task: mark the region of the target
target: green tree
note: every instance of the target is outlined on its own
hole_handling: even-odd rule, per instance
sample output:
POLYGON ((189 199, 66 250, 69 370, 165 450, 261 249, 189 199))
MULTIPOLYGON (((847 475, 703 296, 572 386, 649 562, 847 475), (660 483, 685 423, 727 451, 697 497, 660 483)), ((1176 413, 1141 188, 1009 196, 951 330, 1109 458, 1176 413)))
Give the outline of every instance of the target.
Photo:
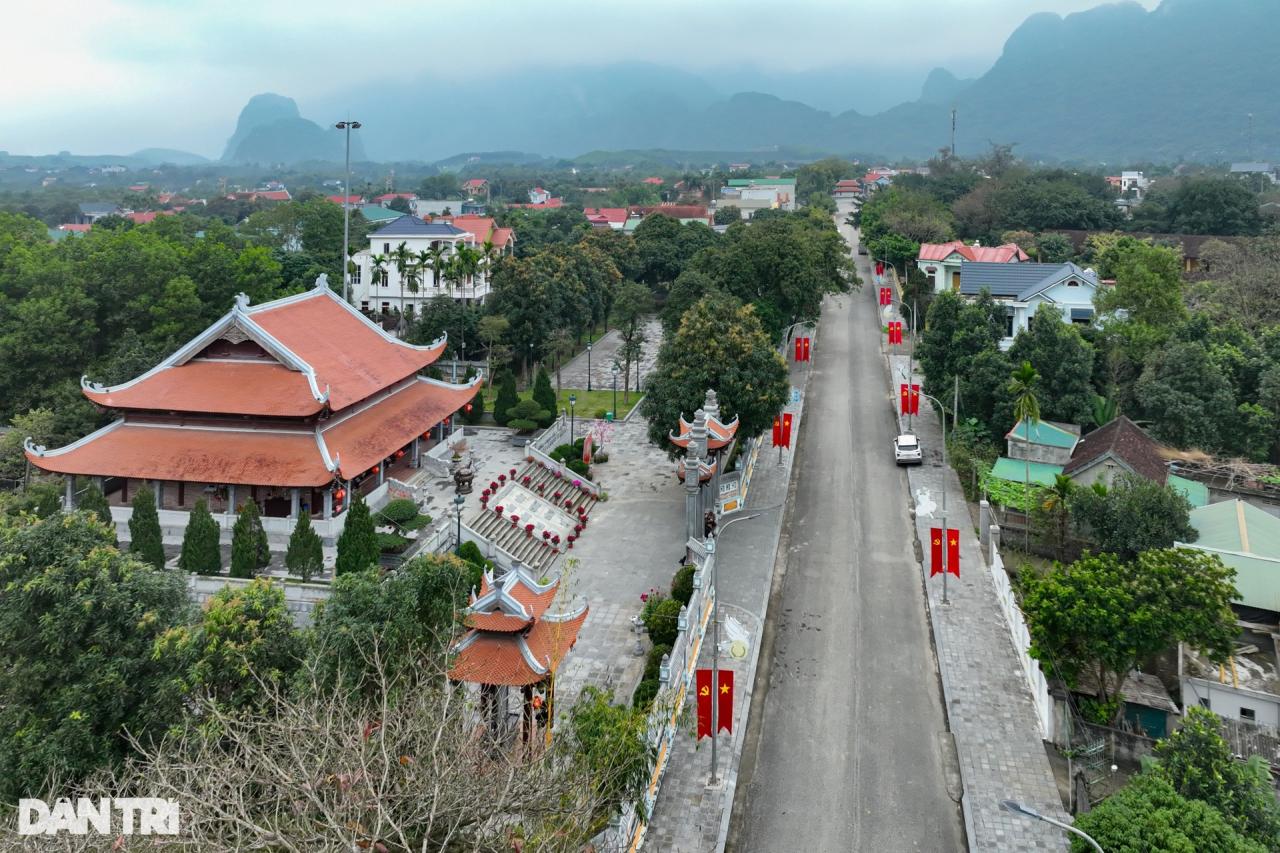
POLYGON ((1133 240, 1116 243, 1113 256, 1109 258, 1108 265, 1115 278, 1115 286, 1101 290, 1095 297, 1095 304, 1100 314, 1124 311, 1128 319, 1164 330, 1175 326, 1188 316, 1182 294, 1181 260, 1178 251, 1133 240))
POLYGON ((672 334, 679 325, 685 311, 702 298, 718 290, 718 286, 712 277, 704 273, 688 268, 675 280, 668 294, 662 313, 663 326, 667 334, 672 334))
POLYGON ((1134 394, 1141 414, 1152 421, 1152 432, 1156 438, 1179 447, 1199 447, 1212 451, 1224 448, 1230 439, 1230 433, 1236 429, 1236 404, 1226 377, 1213 362, 1204 343, 1196 341, 1174 340, 1150 353, 1144 368, 1134 387, 1134 394))
POLYGON ((340 574, 334 581, 332 595, 317 612, 312 638, 312 663, 318 667, 325 683, 362 691, 371 689, 378 669, 370 655, 376 648, 384 674, 392 677, 422 666, 425 661, 439 662, 453 637, 456 615, 466 603, 473 566, 451 555, 428 555, 409 560, 393 573, 381 577, 377 572, 360 570, 340 574))
POLYGON ((205 606, 200 620, 197 624, 172 627, 156 641, 154 656, 157 660, 171 660, 176 667, 173 688, 184 698, 208 699, 229 711, 264 711, 270 708, 274 690, 286 685, 301 661, 303 645, 286 606, 283 590, 267 579, 257 578, 243 588, 226 587, 217 592, 205 606))
POLYGON ((54 412, 47 408, 37 408, 13 417, 10 429, 0 434, 0 480, 15 483, 23 481, 28 465, 24 450, 24 441, 29 437, 36 446, 54 446, 57 435, 57 420, 54 412))
POLYGON ((255 500, 244 501, 232 530, 230 576, 237 578, 251 578, 271 561, 267 536, 261 522, 260 512, 255 500))
POLYGON ((11 803, 22 797, 42 796, 51 777, 71 784, 102 767, 118 763, 132 753, 125 732, 147 744, 178 718, 179 710, 161 701, 169 664, 151 656, 155 639, 185 618, 188 606, 182 576, 120 553, 105 527, 81 513, 40 520, 32 518, 0 518, 0 639, 0 761, 0 800, 11 803))
POLYGON ((186 572, 207 575, 220 575, 222 561, 219 541, 220 533, 219 526, 212 517, 204 499, 199 499, 191 514, 185 531, 177 567, 186 572))
POLYGON ((689 416, 701 406, 708 388, 717 391, 724 419, 740 418, 739 434, 746 436, 760 435, 784 405, 790 389, 785 361, 772 345, 755 314, 754 306, 745 306, 728 297, 706 297, 690 308, 677 331, 663 343, 641 407, 649 423, 649 439, 657 446, 668 447, 667 433, 675 427, 681 414, 689 416))
POLYGON ((285 558, 285 564, 290 573, 298 577, 304 582, 308 582, 323 570, 323 556, 321 539, 312 528, 309 511, 302 510, 289 540, 285 558))
POLYGON ((573 754, 587 775, 596 781, 603 808, 615 814, 620 812, 624 804, 632 803, 640 814, 645 814, 644 795, 656 758, 656 751, 648 737, 648 716, 644 711, 613 704, 613 695, 588 684, 570 711, 571 735, 574 745, 573 754))
POLYGON ((362 496, 357 493, 351 502, 343 530, 338 539, 335 567, 335 576, 360 572, 378 565, 380 552, 373 520, 368 507, 362 496))
POLYGON ((1032 317, 1026 330, 1020 331, 1007 355, 1014 364, 1029 363, 1039 376, 1037 388, 1041 405, 1040 416, 1046 419, 1085 424, 1089 419, 1094 395, 1091 380, 1094 356, 1093 347, 1083 339, 1075 326, 1063 322, 1060 308, 1043 303, 1032 317))
POLYGON ((100 522, 109 528, 113 541, 115 537, 115 524, 110 511, 109 503, 96 482, 90 482, 79 496, 77 508, 81 511, 90 514, 100 522))
POLYGON ((1097 684, 1097 698, 1108 719, 1096 720, 1110 725, 1122 706, 1121 684, 1132 668, 1182 642, 1205 653, 1214 662, 1224 662, 1232 651, 1237 630, 1230 603, 1235 596, 1234 571, 1223 565, 1219 557, 1190 549, 1177 548, 1146 551, 1128 564, 1113 554, 1087 554, 1069 566, 1058 564, 1043 578, 1028 568, 1019 576, 1023 589, 1022 608, 1032 640, 1030 652, 1053 675, 1075 687, 1081 673, 1088 672, 1097 684))
POLYGON ((503 371, 498 382, 498 390, 494 401, 493 414, 495 421, 502 426, 506 426, 510 418, 508 413, 519 403, 519 398, 514 375, 509 371, 503 371))
POLYGON ((552 388, 549 375, 544 367, 538 370, 533 387, 531 397, 537 408, 543 410, 543 415, 539 418, 532 418, 538 421, 538 426, 547 427, 554 419, 558 408, 556 391, 552 388))
MULTIPOLYGON (((1217 853, 1264 853, 1268 848, 1247 839, 1234 830, 1222 814, 1204 802, 1180 796, 1171 785, 1157 774, 1146 772, 1134 778, 1125 786, 1088 812, 1078 815, 1074 824, 1096 840, 1107 853, 1148 853, 1152 851, 1213 851, 1217 853)), ((1081 838, 1072 837, 1072 853, 1090 853, 1094 849, 1081 838)))
POLYGON ((131 540, 129 550, 140 559, 158 569, 163 568, 165 564, 161 530, 154 494, 145 484, 138 489, 131 503, 132 511, 128 526, 130 531, 131 540))
POLYGON ((1071 240, 1063 234, 1056 232, 1046 232, 1037 236, 1035 240, 1035 248, 1038 261, 1044 263, 1062 263, 1070 260, 1074 252, 1071 240))
MULTIPOLYGON (((1023 361, 1013 372, 1008 382, 1008 389, 1012 398, 1014 422, 1024 424, 1024 494, 1030 494, 1029 466, 1030 462, 1030 440, 1033 429, 1040 423, 1040 408, 1037 390, 1040 378, 1034 367, 1027 361, 1023 361)), ((1030 517, 1024 527, 1024 552, 1029 552, 1030 517)))
POLYGON ((1077 488, 1075 482, 1068 476, 1056 473, 1054 484, 1039 491, 1032 509, 1032 519, 1041 537, 1051 545, 1057 560, 1064 559, 1071 532, 1070 502, 1077 488))
POLYGON ((1175 542, 1193 542, 1197 535, 1189 520, 1190 505, 1183 494, 1169 486, 1129 474, 1120 474, 1109 488, 1099 483, 1090 488, 1079 489, 1070 500, 1070 510, 1081 530, 1099 549, 1129 558, 1149 549, 1168 548, 1175 542))
POLYGON ((739 207, 732 205, 723 205, 716 208, 713 219, 714 225, 731 225, 742 221, 741 211, 739 207))
POLYGON ((1262 223, 1257 196, 1240 182, 1229 178, 1206 177, 1182 181, 1173 191, 1166 203, 1165 231, 1182 234, 1237 235, 1254 235, 1260 232, 1262 223))

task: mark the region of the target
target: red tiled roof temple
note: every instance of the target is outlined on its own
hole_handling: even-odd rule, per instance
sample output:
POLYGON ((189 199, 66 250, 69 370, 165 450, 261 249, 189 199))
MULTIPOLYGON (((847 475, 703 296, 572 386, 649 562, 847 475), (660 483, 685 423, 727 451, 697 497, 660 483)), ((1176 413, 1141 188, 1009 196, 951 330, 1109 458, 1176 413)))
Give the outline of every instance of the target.
POLYGON ((245 301, 150 371, 129 382, 107 388, 83 381, 85 397, 102 407, 122 410, 122 418, 66 447, 49 450, 28 445, 26 457, 39 469, 60 474, 262 486, 321 487, 337 479, 350 479, 368 470, 465 405, 475 395, 480 379, 459 386, 418 377, 417 372, 434 362, 445 349, 444 337, 428 346, 410 346, 385 333, 321 284, 311 291, 250 308, 245 301))

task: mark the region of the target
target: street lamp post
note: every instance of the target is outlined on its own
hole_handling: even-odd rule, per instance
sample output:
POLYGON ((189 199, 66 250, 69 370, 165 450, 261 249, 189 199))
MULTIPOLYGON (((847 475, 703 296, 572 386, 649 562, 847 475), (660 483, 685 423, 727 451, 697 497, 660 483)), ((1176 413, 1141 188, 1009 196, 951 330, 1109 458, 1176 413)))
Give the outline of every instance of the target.
POLYGON ((615 360, 611 368, 612 379, 613 401, 612 411, 614 420, 617 421, 617 378, 621 368, 615 360))
POLYGON ((576 395, 572 393, 569 395, 570 417, 570 445, 574 444, 575 413, 576 395))
POLYGON ((1099 853, 1105 853, 1100 844, 1086 833, 1074 826, 1047 816, 1030 807, 1013 800, 1003 800, 1000 804, 1001 808, 1011 813, 1045 822, 1074 834, 1082 838, 1087 842, 1099 853))
POLYGON ((456 535, 455 550, 461 547, 461 519, 463 510, 464 498, 461 494, 457 494, 453 500, 455 508, 457 528, 456 529, 456 535))
POLYGON ((354 129, 359 129, 362 125, 359 121, 345 120, 336 123, 335 128, 345 131, 346 142, 345 163, 345 177, 343 202, 344 220, 342 262, 343 288, 343 300, 350 303, 349 240, 350 186, 350 132, 354 129))
MULTIPOLYGON (((944 475, 942 486, 941 521, 944 540, 942 551, 943 594, 942 605, 949 605, 947 586, 947 565, 948 549, 945 540, 949 535, 947 525, 947 479, 944 475)), ((936 397, 927 394, 922 391, 921 396, 934 402, 938 407, 941 413, 942 427, 942 444, 943 466, 944 472, 948 470, 946 435, 946 409, 936 397)))
POLYGON ((589 393, 592 389, 592 344, 589 338, 586 349, 588 357, 587 390, 589 393))

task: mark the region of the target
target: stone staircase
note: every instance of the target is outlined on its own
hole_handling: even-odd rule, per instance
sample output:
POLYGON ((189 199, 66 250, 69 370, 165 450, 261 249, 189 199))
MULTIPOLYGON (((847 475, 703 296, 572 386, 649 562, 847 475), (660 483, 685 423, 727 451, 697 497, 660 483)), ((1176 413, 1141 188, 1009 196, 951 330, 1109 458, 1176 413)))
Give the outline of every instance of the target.
POLYGON ((545 467, 535 461, 528 463, 506 482, 486 483, 481 487, 490 491, 481 511, 468 521, 470 529, 536 572, 546 572, 585 530, 588 515, 598 500, 593 494, 573 485, 576 476, 567 470, 557 477, 558 469, 545 467))

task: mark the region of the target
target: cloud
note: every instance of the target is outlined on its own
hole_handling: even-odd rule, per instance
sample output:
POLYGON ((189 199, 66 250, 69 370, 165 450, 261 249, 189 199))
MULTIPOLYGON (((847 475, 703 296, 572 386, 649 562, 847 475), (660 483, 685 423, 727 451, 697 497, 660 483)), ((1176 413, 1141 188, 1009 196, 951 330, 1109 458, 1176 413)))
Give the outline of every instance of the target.
MULTIPOLYGON (((643 3, 606 5, 596 0, 544 0, 540 3, 475 0, 461 7, 410 0, 363 0, 358 4, 325 0, 75 0, 71 3, 21 3, 6 11, 7 44, 0 65, 4 79, 25 81, 0 95, 5 114, 18 119, 4 136, 10 150, 35 152, 66 148, 122 151, 147 145, 182 147, 216 155, 244 101, 259 91, 276 91, 296 97, 305 116, 307 104, 403 75, 429 75, 455 81, 510 74, 529 67, 566 67, 641 60, 707 73, 749 67, 771 75, 854 67, 906 76, 941 64, 961 76, 979 74, 996 58, 1005 39, 1030 14, 1043 10, 1063 14, 1097 5, 1097 0, 796 0, 783 4, 761 0, 647 0, 643 3)), ((715 74, 714 85, 735 92, 732 75, 715 74)))

